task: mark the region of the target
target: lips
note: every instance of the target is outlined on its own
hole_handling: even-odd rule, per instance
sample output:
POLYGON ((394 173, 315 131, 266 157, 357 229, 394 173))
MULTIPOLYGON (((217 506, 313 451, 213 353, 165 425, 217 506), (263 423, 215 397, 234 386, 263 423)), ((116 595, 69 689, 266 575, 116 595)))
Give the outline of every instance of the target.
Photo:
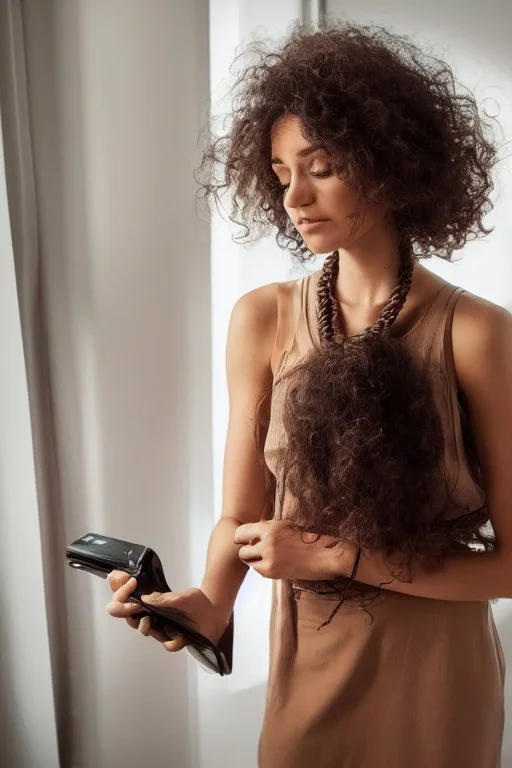
POLYGON ((304 218, 299 220, 297 227, 303 236, 312 235, 323 232, 326 226, 330 221, 327 219, 308 219, 304 218))
POLYGON ((297 226, 299 226, 305 224, 311 224, 323 222, 328 221, 328 219, 316 218, 311 218, 301 217, 298 219, 297 226))

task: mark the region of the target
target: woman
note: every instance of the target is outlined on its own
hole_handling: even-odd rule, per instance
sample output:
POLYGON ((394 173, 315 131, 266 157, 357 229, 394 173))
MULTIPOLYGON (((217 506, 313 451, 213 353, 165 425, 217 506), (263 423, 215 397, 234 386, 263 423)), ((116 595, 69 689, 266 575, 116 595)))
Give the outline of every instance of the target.
MULTIPOLYGON (((248 566, 274 581, 269 686, 259 753, 259 768, 498 768, 503 728, 504 660, 490 608, 491 598, 512 597, 512 402, 512 318, 508 312, 437 277, 418 262, 435 254, 447 260, 472 237, 488 233, 481 220, 490 209, 491 171, 498 155, 471 95, 457 92, 448 65, 422 53, 409 41, 380 29, 342 24, 313 34, 298 28, 277 52, 266 52, 240 77, 230 134, 212 144, 204 162, 225 163, 224 182, 205 187, 216 196, 224 185, 233 192, 233 218, 254 231, 274 227, 278 241, 305 262, 313 254, 330 253, 322 269, 301 280, 264 286, 243 296, 233 308, 228 337, 227 366, 230 412, 225 458, 222 518, 212 531, 202 588, 148 598, 149 602, 186 609, 206 636, 217 641, 227 624, 248 566), (265 463, 260 461, 263 429, 265 463)), ((173 651, 183 648, 182 639, 167 640, 131 615, 140 608, 128 602, 135 581, 116 571, 109 578, 114 595, 107 609, 173 651)))

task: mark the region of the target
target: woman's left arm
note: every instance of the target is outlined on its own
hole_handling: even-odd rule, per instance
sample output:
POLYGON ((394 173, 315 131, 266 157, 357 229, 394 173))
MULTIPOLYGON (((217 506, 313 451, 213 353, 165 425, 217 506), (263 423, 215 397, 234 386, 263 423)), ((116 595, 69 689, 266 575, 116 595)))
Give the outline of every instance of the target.
MULTIPOLYGON (((417 560, 411 565, 411 582, 403 582, 397 579, 382 585, 386 589, 414 596, 455 601, 485 600, 493 598, 512 598, 512 315, 504 309, 471 294, 462 294, 457 303, 452 326, 453 355, 458 382, 468 401, 472 429, 483 473, 489 514, 497 538, 497 549, 491 553, 475 553, 451 556, 441 569, 426 571, 417 560)), ((385 567, 380 553, 376 552, 361 557, 356 577, 358 581, 376 586, 390 581, 389 570, 385 567)), ((340 570, 347 576, 351 569, 350 550, 337 554, 344 561, 340 570)))

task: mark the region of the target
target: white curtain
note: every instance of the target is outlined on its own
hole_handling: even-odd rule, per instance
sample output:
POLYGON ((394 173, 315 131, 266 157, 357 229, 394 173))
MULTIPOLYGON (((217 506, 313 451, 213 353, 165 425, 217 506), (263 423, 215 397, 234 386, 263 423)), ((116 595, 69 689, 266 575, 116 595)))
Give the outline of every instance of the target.
POLYGON ((207 223, 196 216, 193 173, 198 161, 197 136, 208 108, 208 2, 92 0, 4 0, 0 5, 0 89, 5 175, 0 167, 1 279, 0 529, 2 552, 0 575, 10 588, 2 594, 1 718, 0 765, 15 768, 110 768, 140 766, 198 767, 196 667, 184 654, 171 657, 103 612, 109 591, 104 582, 66 567, 64 545, 90 529, 153 546, 161 555, 169 581, 177 590, 197 581, 213 516, 211 470, 210 277, 207 223))
POLYGON ((0 599, 1 626, 0 681, 0 763, 4 766, 35 766, 40 758, 46 765, 58 765, 57 743, 47 618, 45 606, 41 545, 26 374, 8 214, 3 155, 3 142, 0 134, 0 359, 2 363, 0 379, 0 579, 4 586, 0 599))
POLYGON ((3 581, 10 586, 3 598, 2 711, 11 727, 6 727, 2 747, 7 765, 36 765, 41 758, 45 765, 57 765, 57 728, 60 728, 62 754, 69 750, 68 733, 67 647, 58 608, 63 601, 63 583, 56 570, 47 567, 44 580, 42 563, 54 562, 63 543, 58 464, 54 430, 51 381, 49 376, 45 294, 43 280, 30 126, 22 10, 18 3, 8 2, 1 7, 1 109, 4 137, 0 184, 2 188, 1 293, 2 321, 2 429, 1 433, 2 507, 1 512, 3 581), (14 271, 13 247, 18 265, 14 271), (9 194, 7 198, 6 176, 9 180, 9 194), (9 668, 15 672, 6 680, 9 668))

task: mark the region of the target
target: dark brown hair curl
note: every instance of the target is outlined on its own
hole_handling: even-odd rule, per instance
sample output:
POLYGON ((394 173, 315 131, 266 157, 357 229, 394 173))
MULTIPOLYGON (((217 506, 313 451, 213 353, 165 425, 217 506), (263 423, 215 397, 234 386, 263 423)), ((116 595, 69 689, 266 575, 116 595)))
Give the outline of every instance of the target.
POLYGON ((231 221, 242 225, 241 240, 253 240, 277 228, 276 241, 303 262, 312 256, 283 208, 283 192, 270 164, 270 139, 272 127, 285 113, 299 117, 306 139, 323 147, 330 155, 337 173, 365 200, 384 203, 393 211, 398 230, 413 243, 416 256, 426 258, 435 255, 447 259, 469 239, 490 233, 481 220, 493 208, 489 196, 493 188, 491 170, 497 159, 497 146, 490 126, 480 114, 473 94, 456 82, 449 64, 423 51, 409 39, 380 27, 331 22, 327 28, 314 32, 298 25, 282 45, 260 42, 251 43, 243 54, 256 59, 240 73, 233 87, 233 109, 229 133, 211 140, 196 176, 206 197, 219 201, 223 190, 230 188, 232 195, 231 221))

